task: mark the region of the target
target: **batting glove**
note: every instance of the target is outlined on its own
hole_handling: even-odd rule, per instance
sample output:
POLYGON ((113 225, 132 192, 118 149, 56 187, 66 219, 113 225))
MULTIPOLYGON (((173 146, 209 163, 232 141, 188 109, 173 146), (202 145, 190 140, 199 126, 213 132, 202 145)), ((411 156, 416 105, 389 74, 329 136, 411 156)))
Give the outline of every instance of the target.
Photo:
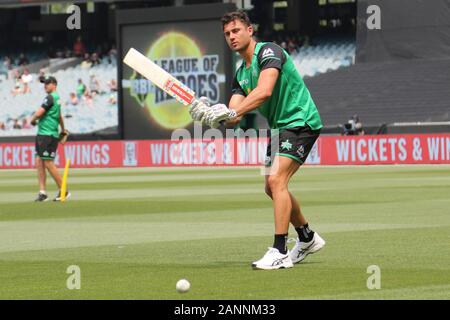
POLYGON ((218 128, 222 122, 233 119, 237 116, 236 112, 232 109, 229 109, 226 105, 222 104, 217 104, 212 106, 205 112, 205 113, 202 119, 202 122, 212 128, 218 128))
POLYGON ((199 99, 195 99, 193 103, 192 103, 190 107, 189 112, 191 116, 194 121, 201 121, 201 120, 203 116, 210 106, 210 102, 208 98, 206 97, 200 97, 199 99))

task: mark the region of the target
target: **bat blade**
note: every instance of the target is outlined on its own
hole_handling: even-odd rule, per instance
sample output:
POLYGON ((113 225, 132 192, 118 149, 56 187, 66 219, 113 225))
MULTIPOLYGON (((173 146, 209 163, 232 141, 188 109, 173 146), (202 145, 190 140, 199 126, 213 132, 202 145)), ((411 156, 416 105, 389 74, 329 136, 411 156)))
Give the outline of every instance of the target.
POLYGON ((123 60, 123 62, 150 81, 159 88, 167 93, 181 103, 187 106, 195 100, 195 92, 181 82, 180 81, 134 48, 130 48, 123 60))

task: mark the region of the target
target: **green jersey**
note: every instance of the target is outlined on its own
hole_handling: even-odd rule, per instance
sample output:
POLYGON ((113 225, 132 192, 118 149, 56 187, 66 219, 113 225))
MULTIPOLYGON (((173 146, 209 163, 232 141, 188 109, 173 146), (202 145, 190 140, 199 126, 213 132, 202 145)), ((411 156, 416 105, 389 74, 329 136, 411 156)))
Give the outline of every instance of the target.
POLYGON ((80 85, 79 83, 76 89, 77 95, 79 97, 81 97, 83 95, 86 89, 85 85, 82 82, 80 85))
POLYGON ((278 78, 270 98, 263 103, 257 110, 266 118, 271 129, 283 129, 309 125, 314 131, 322 128, 321 118, 308 90, 288 53, 276 44, 260 42, 256 44, 250 67, 246 67, 246 63, 244 60, 237 71, 233 83, 232 93, 246 96, 257 86, 259 77, 261 71, 268 68, 277 68, 280 72, 278 78))
POLYGON ((60 100, 59 95, 55 92, 51 92, 44 100, 42 106, 46 111, 43 116, 39 119, 38 126, 38 135, 52 136, 58 139, 59 135, 59 121, 61 110, 60 100))

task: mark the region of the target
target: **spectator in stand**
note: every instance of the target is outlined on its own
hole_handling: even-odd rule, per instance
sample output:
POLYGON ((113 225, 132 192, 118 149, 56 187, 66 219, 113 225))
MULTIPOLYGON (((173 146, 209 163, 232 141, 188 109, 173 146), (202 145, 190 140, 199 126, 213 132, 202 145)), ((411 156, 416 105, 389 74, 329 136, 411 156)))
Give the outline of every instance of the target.
POLYGON ((46 72, 45 68, 41 68, 39 72, 38 78, 36 79, 43 79, 41 78, 45 77, 45 70, 46 72))
POLYGON ((108 55, 112 57, 116 57, 117 55, 117 50, 114 44, 111 47, 111 48, 108 53, 108 55))
POLYGON ((78 84, 76 90, 77 97, 78 99, 82 98, 85 94, 86 90, 87 89, 85 84, 83 83, 82 79, 78 79, 78 84))
POLYGON ((117 81, 115 79, 111 79, 107 84, 110 90, 110 92, 116 92, 117 90, 117 81))
POLYGON ((98 94, 100 93, 100 84, 98 80, 94 74, 91 74, 90 79, 89 85, 89 89, 91 93, 92 98, 93 98, 98 94))
POLYGON ((108 64, 113 64, 111 63, 116 62, 117 58, 117 50, 114 44, 113 44, 108 52, 108 64))
POLYGON ((11 73, 12 75, 12 79, 16 82, 20 82, 21 79, 20 74, 18 69, 13 69, 11 73))
POLYGON ((32 127, 31 122, 30 124, 30 119, 28 118, 23 118, 22 121, 22 125, 21 123, 22 129, 31 129, 32 127))
POLYGON ((71 92, 70 95, 70 97, 67 103, 65 104, 68 105, 73 106, 77 106, 79 104, 79 100, 77 96, 74 92, 71 92))
POLYGON ((29 85, 32 82, 33 78, 31 74, 29 73, 29 69, 25 67, 24 72, 21 77, 21 80, 23 84, 23 92, 24 94, 28 93, 32 93, 31 92, 29 85))
POLYGON ((99 65, 101 62, 101 58, 100 60, 99 56, 97 52, 94 52, 91 56, 91 60, 92 66, 99 65))
POLYGON ((25 55, 26 54, 22 53, 19 55, 18 64, 20 66, 24 66, 29 64, 29 60, 28 59, 25 55))
POLYGON ((297 45, 294 39, 293 38, 289 38, 287 46, 288 47, 288 51, 290 55, 298 53, 297 52, 297 45))
POLYGON ((9 56, 5 56, 3 60, 3 64, 5 68, 5 69, 10 70, 11 70, 12 66, 11 65, 11 58, 10 60, 9 56))
POLYGON ((90 68, 92 65, 91 58, 90 60, 90 55, 87 53, 85 53, 84 56, 84 58, 81 64, 81 68, 86 69, 90 68))
POLYGON ((11 90, 11 93, 13 97, 14 97, 22 93, 22 91, 20 87, 20 83, 18 82, 16 82, 13 90, 11 90))
POLYGON ((22 129, 22 126, 20 124, 18 119, 16 119, 14 120, 13 129, 22 129))
POLYGON ((117 102, 116 95, 112 93, 111 93, 109 97, 108 102, 109 104, 113 105, 117 104, 117 102))
POLYGON ((92 106, 93 104, 93 98, 90 92, 88 91, 90 90, 85 90, 84 94, 82 98, 84 102, 85 102, 87 106, 92 106))
POLYGON ((14 123, 15 123, 15 119, 11 118, 8 118, 5 123, 5 130, 9 130, 13 129, 14 123))
POLYGON ((85 55, 86 51, 84 44, 82 41, 82 40, 81 36, 78 36, 75 43, 74 42, 73 48, 73 52, 76 57, 82 57, 85 55))
POLYGON ((2 67, 0 70, 2 70, 2 73, 6 75, 7 79, 8 78, 8 74, 12 68, 11 63, 11 58, 10 60, 9 56, 5 56, 3 60, 2 67))

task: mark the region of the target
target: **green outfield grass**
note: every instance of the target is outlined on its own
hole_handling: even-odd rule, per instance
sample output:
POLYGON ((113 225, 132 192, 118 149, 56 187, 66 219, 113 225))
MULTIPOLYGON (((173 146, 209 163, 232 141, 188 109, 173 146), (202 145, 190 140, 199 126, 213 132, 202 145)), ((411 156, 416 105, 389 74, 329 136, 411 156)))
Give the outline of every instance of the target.
MULTIPOLYGON (((273 241, 273 215, 270 201, 264 194, 263 178, 258 169, 102 169, 70 170, 69 180, 72 197, 67 203, 33 203, 37 192, 35 171, 0 171, 0 299, 413 299, 450 299, 450 166, 375 166, 370 167, 305 167, 292 179, 291 190, 301 201, 312 228, 328 242, 324 249, 291 269, 274 271, 253 271, 250 266, 251 262, 261 257, 273 241), (81 290, 66 289, 66 268, 77 264, 81 270, 81 290), (369 290, 366 286, 369 265, 378 265, 381 270, 381 290, 369 290), (192 284, 189 294, 177 294, 174 284, 181 278, 187 278, 192 284)), ((56 192, 53 182, 48 177, 52 197, 56 192)), ((296 236, 292 228, 289 236, 296 236)))

